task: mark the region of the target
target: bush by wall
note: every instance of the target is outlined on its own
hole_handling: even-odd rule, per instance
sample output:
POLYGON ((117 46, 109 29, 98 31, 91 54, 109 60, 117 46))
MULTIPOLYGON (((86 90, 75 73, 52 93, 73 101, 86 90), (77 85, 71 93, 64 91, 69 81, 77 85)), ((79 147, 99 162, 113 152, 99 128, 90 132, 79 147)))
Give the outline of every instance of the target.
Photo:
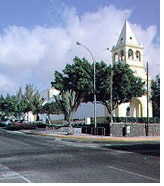
MULTIPOLYGON (((116 123, 123 123, 121 122, 126 123, 126 122, 129 123, 146 123, 147 121, 147 117, 113 117, 113 122, 116 123)), ((102 123, 106 124, 111 122, 111 117, 97 117, 97 123, 102 123)), ((149 119, 149 123, 160 123, 160 118, 156 117, 150 117, 149 119)), ((91 122, 94 123, 94 118, 91 118, 91 122)))

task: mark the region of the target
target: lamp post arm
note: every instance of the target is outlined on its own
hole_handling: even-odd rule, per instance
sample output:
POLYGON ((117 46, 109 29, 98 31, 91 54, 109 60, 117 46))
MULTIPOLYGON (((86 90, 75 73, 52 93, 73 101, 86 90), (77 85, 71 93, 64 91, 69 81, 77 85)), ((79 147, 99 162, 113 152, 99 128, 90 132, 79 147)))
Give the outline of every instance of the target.
POLYGON ((89 49, 90 48, 88 48, 85 46, 81 44, 81 47, 82 45, 85 49, 86 47, 86 51, 87 49, 90 54, 91 55, 94 67, 94 92, 96 92, 96 82, 95 77, 96 79, 95 74, 96 74, 95 69, 95 59, 92 53, 89 49))
POLYGON ((94 121, 95 129, 97 127, 96 114, 96 78, 95 73, 96 75, 95 64, 95 59, 92 53, 89 49, 90 48, 88 48, 84 45, 78 42, 76 42, 76 44, 81 46, 85 48, 89 53, 91 55, 94 67, 94 121))

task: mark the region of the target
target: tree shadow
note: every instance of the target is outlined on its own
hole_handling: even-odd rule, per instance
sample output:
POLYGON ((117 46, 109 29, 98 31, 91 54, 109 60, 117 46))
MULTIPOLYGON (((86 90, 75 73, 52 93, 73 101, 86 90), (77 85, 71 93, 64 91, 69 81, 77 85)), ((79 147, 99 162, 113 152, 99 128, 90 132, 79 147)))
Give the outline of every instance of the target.
POLYGON ((104 146, 105 148, 109 148, 115 150, 127 151, 132 152, 139 153, 144 155, 159 156, 160 156, 160 144, 134 144, 136 145, 132 144, 129 145, 125 144, 118 144, 116 145, 104 146))

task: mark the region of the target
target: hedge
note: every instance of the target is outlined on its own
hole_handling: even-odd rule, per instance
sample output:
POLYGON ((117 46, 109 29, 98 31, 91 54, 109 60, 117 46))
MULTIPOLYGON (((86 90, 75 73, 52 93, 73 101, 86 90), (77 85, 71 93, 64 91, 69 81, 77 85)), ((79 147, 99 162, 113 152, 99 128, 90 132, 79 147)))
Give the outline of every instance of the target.
MULTIPOLYGON (((146 123, 147 121, 147 117, 113 117, 113 122, 120 123, 122 122, 127 123, 125 122, 130 123, 146 123)), ((97 117, 96 120, 97 118, 97 123, 104 123, 104 124, 112 122, 111 121, 111 117, 97 117)), ((149 123, 160 123, 160 118, 156 117, 150 117, 149 119, 149 123)), ((94 123, 94 118, 91 118, 91 123, 94 123)))

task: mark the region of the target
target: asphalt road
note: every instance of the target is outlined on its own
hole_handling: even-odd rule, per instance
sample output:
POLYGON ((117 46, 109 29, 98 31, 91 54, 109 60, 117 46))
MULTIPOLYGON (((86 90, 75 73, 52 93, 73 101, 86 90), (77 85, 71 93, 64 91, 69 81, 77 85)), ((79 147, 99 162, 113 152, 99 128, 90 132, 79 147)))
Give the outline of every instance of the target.
POLYGON ((136 142, 126 143, 120 142, 115 143, 105 142, 99 142, 83 140, 60 140, 59 138, 36 136, 18 133, 19 132, 8 132, 0 129, 0 183, 75 183, 160 183, 160 171, 159 142, 137 143, 136 142))

